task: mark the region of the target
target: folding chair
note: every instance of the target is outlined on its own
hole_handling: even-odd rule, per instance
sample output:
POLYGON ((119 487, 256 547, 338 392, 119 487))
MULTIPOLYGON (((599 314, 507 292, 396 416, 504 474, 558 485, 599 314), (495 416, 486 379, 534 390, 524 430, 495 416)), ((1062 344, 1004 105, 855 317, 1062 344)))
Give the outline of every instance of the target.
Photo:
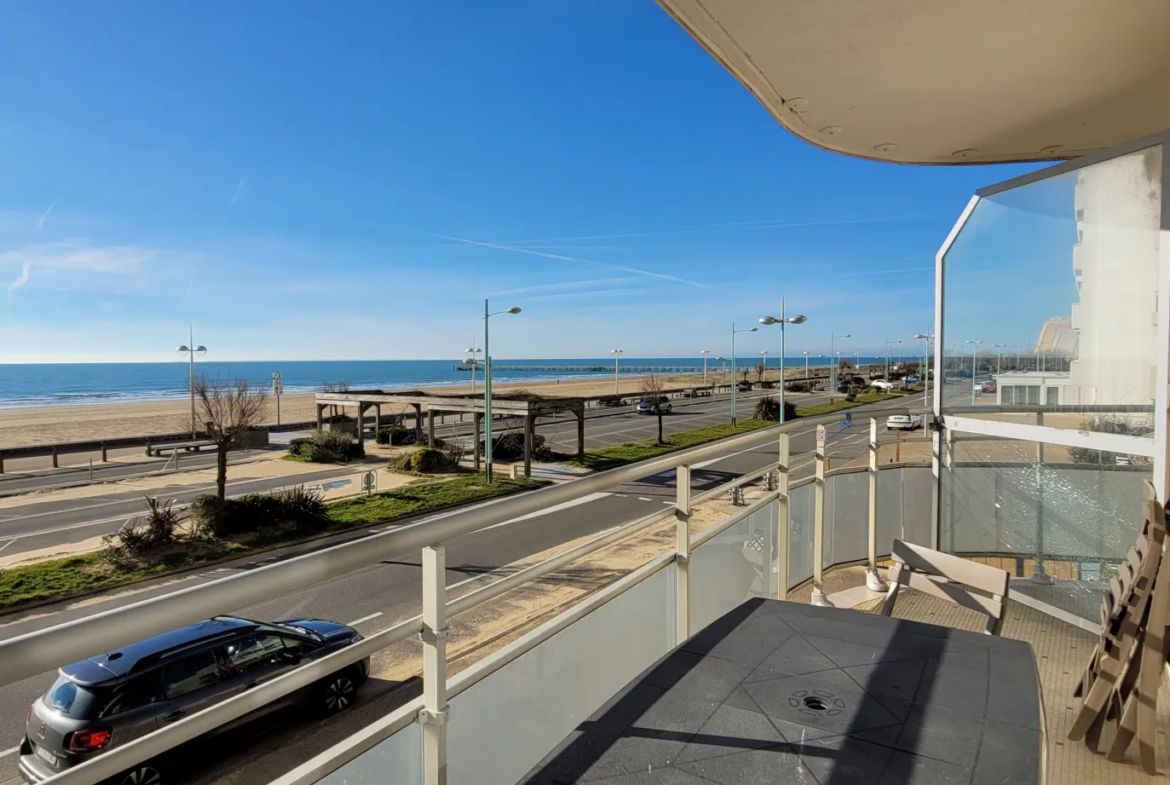
POLYGON ((889 577, 889 590, 880 614, 887 617, 892 613, 901 587, 908 587, 955 603, 989 616, 984 632, 995 635, 999 634, 1009 590, 1009 574, 1004 570, 981 564, 899 540, 894 540, 891 557, 897 563, 889 577), (964 586, 986 592, 989 597, 969 592, 964 586))

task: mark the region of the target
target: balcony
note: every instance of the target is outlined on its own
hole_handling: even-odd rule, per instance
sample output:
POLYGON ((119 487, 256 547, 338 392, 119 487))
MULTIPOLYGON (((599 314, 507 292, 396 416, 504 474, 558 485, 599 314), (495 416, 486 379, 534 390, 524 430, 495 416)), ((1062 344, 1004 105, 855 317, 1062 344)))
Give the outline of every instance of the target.
MULTIPOLYGON (((0 674, 6 684, 132 641, 390 560, 421 554, 421 615, 392 622, 363 641, 64 771, 52 783, 95 783, 122 772, 373 654, 420 640, 422 692, 274 780, 282 785, 379 781, 500 785, 530 781, 565 752, 564 742, 635 681, 653 676, 664 660, 740 610, 787 599, 789 615, 832 604, 837 622, 871 625, 893 541, 902 540, 1004 568, 1012 576, 1003 637, 1032 645, 1043 698, 1044 766, 1052 783, 1123 782, 1143 777, 1133 757, 1114 764, 1065 739, 1073 711, 1073 685, 1098 631, 1098 604, 1138 533, 1145 484, 1167 499, 1167 337, 1149 323, 1148 292, 1170 286, 1161 219, 1162 137, 987 188, 971 202, 937 257, 941 286, 936 306, 937 346, 1025 344, 1045 323, 1075 311, 1078 342, 1070 360, 1066 387, 1056 399, 1003 403, 972 389, 972 378, 947 379, 943 369, 967 361, 977 375, 994 366, 995 357, 943 350, 936 355, 932 437, 879 446, 873 422, 864 459, 839 463, 830 454, 831 423, 817 424, 817 447, 807 455, 815 475, 796 480, 795 469, 806 457, 789 454, 798 422, 448 514, 0 643, 0 674), (446 585, 445 543, 652 475, 670 499, 653 514, 497 574, 469 589, 446 585), (465 613, 579 576, 591 559, 619 551, 625 556, 620 569, 591 569, 602 576, 563 601, 544 604, 529 624, 470 665, 447 649, 465 613), (1092 207, 1104 256, 1075 263, 1104 266, 1079 292, 1073 279, 1077 198, 1092 207), (732 477, 701 477, 704 462, 739 450, 767 456, 763 465, 732 477)), ((909 594, 894 616, 935 627, 907 626, 918 639, 948 638, 947 629, 973 629, 974 618, 923 595, 909 594)), ((777 732, 788 766, 816 771, 813 751, 777 732)), ((1021 759, 1007 773, 1021 781, 1038 781, 1031 761, 1021 759)), ((689 726, 657 741, 689 744, 699 729, 689 726)), ((1164 733, 1156 749, 1158 767, 1170 766, 1164 733)), ((874 743, 889 753, 900 752, 897 739, 874 743)), ((1158 713, 1160 728, 1170 723, 1163 700, 1158 713)))

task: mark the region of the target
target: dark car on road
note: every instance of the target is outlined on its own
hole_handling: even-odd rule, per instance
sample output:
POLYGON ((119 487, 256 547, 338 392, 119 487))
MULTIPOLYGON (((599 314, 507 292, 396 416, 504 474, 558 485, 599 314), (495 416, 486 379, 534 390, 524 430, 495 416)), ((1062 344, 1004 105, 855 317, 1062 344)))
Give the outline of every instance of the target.
MULTIPOLYGON (((303 618, 267 623, 231 617, 216 617, 60 668, 56 682, 29 708, 18 767, 25 782, 38 783, 108 750, 124 744, 363 639, 354 628, 331 621, 303 618)), ((294 703, 306 703, 324 715, 339 712, 353 703, 358 689, 370 675, 368 657, 216 730, 219 734, 294 703)), ((115 785, 161 785, 167 769, 167 759, 149 761, 110 780, 115 785)))

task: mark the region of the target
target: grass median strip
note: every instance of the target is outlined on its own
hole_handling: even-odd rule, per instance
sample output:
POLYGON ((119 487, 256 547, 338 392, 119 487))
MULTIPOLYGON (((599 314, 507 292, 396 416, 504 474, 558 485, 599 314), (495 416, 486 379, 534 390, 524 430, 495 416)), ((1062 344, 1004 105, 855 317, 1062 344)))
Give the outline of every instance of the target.
MULTIPOLYGON (((100 552, 33 564, 0 571, 0 609, 71 596, 84 592, 104 589, 277 546, 306 540, 304 532, 279 531, 240 538, 236 541, 197 541, 179 543, 174 550, 147 564, 114 566, 100 552)), ((327 505, 327 517, 317 534, 342 532, 356 527, 388 523, 405 517, 495 498, 541 487, 545 481, 497 478, 488 486, 482 474, 467 474, 439 481, 406 486, 382 493, 340 500, 327 505)))
MULTIPOLYGON (((666 444, 659 445, 654 438, 586 452, 584 461, 567 461, 568 463, 600 471, 610 469, 723 439, 777 424, 773 421, 750 419, 738 422, 734 427, 729 424, 714 426, 672 434, 666 438, 666 444)), ((899 394, 866 393, 857 397, 855 401, 840 400, 833 403, 820 404, 796 409, 798 418, 819 416, 899 397, 899 394)))

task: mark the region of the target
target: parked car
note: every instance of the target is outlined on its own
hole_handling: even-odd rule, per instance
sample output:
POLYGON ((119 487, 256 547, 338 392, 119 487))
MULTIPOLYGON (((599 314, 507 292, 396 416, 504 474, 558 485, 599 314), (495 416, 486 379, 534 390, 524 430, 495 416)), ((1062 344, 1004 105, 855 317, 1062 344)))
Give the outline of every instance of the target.
POLYGON ((904 380, 908 384, 916 384, 921 381, 920 377, 916 375, 907 375, 904 380))
POLYGON ((637 412, 640 414, 657 414, 660 410, 662 414, 670 414, 672 410, 672 405, 668 397, 662 396, 655 402, 653 398, 644 398, 637 404, 637 412))
POLYGON ((886 428, 889 430, 913 430, 923 428, 923 416, 916 414, 895 414, 888 417, 886 421, 886 428))
POLYGON ((991 381, 985 381, 979 385, 979 391, 983 393, 995 393, 997 390, 997 383, 992 379, 991 381))
POLYGON ((876 389, 886 392, 892 391, 896 386, 893 382, 883 379, 877 379, 870 382, 870 387, 876 389))
MULTIPOLYGON (((359 631, 337 622, 305 618, 266 623, 230 617, 216 617, 59 668, 58 680, 29 707, 24 738, 19 749, 19 771, 26 782, 37 783, 239 693, 362 640, 359 631)), ((306 703, 327 715, 349 707, 369 674, 369 657, 330 674, 312 685, 216 730, 220 733, 295 703, 306 703)), ((167 765, 166 757, 145 762, 109 781, 117 785, 162 785, 167 765)))

